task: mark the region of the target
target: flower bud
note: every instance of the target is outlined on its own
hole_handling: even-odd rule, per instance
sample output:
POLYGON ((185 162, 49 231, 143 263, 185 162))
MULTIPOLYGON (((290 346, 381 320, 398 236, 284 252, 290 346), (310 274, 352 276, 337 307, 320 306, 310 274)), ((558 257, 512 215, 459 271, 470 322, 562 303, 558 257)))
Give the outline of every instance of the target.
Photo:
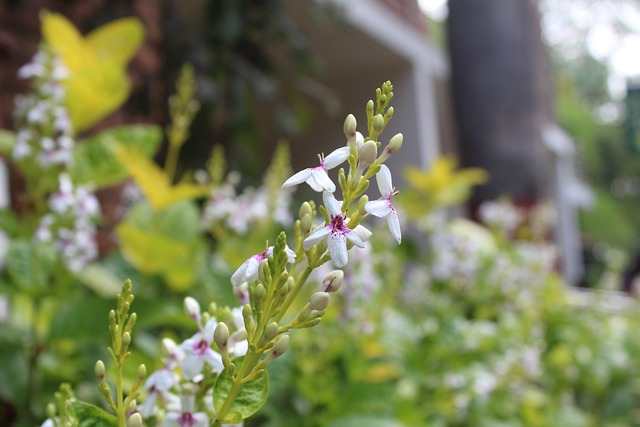
POLYGON ((358 170, 362 171, 369 166, 376 160, 377 154, 377 145, 375 141, 369 140, 362 145, 359 149, 359 161, 358 170))
POLYGON ((374 107, 374 103, 373 100, 369 100, 366 105, 366 111, 367 115, 369 115, 373 116, 374 107))
POLYGON ((326 292, 315 292, 311 297, 309 303, 309 309, 317 311, 325 311, 328 306, 330 298, 329 294, 326 292))
POLYGON ((96 377, 99 381, 103 381, 105 377, 105 366, 103 361, 102 360, 98 360, 95 365, 94 370, 96 377))
POLYGON ((339 290, 343 282, 344 278, 344 272, 341 270, 334 270, 328 274, 324 277, 322 282, 323 286, 322 288, 324 292, 331 293, 335 292, 339 290))
POLYGON ((138 368, 137 377, 139 380, 143 380, 146 376, 146 367, 144 364, 140 364, 138 368))
POLYGON ((131 341, 131 334, 128 332, 124 332, 122 336, 122 345, 125 349, 130 345, 131 341))
POLYGON ((244 319, 250 318, 252 315, 252 309, 250 305, 249 304, 245 304, 244 308, 243 306, 242 314, 244 319))
POLYGON ((134 311, 129 317, 126 324, 126 330, 131 331, 135 325, 135 324, 137 320, 137 315, 134 311))
POLYGON ((127 427, 144 427, 144 425, 142 422, 142 415, 139 414, 141 413, 136 412, 135 414, 131 414, 131 415, 127 421, 127 427))
POLYGON ((258 274, 260 281, 265 282, 267 277, 270 277, 271 274, 268 262, 268 259, 265 259, 260 262, 259 267, 258 274))
POLYGON ((311 206, 309 202, 305 201, 306 202, 303 202, 299 210, 299 218, 304 218, 305 214, 306 215, 312 216, 312 210, 311 206))
POLYGON ((229 339, 229 330, 226 324, 220 321, 217 326, 214 333, 214 340, 220 350, 226 347, 229 339))
POLYGON ((308 234, 311 230, 312 224, 312 219, 310 215, 306 214, 302 217, 300 225, 301 226, 301 230, 304 234, 308 234))
POLYGON ((379 133, 380 131, 381 133, 384 128, 384 119, 382 115, 383 114, 378 114, 374 116, 373 123, 373 127, 375 131, 379 133))
POLYGON ((163 338, 161 342, 162 349, 165 356, 171 356, 177 348, 177 344, 172 339, 168 338, 163 338))
POLYGON ((254 293, 254 297, 258 300, 262 300, 265 298, 266 294, 266 289, 262 283, 258 283, 255 288, 254 293))
POLYGON ((276 342, 272 350, 271 354, 272 354, 274 358, 276 358, 282 355, 288 351, 290 339, 288 335, 284 334, 286 335, 281 335, 279 339, 276 342))
POLYGON ((343 128, 344 133, 350 144, 354 141, 356 134, 357 122, 355 116, 350 114, 346 117, 343 128))
POLYGON ((193 298, 189 296, 185 297, 183 306, 185 311, 188 316, 198 323, 200 322, 201 314, 201 309, 199 303, 193 298))
POLYGON ((46 409, 46 413, 47 417, 53 420, 56 416, 56 408, 55 404, 50 402, 49 404, 48 402, 46 409))
POLYGON ((266 341, 270 341, 274 339, 277 335, 279 327, 277 323, 276 322, 272 322, 265 328, 264 335, 266 341))
POLYGON ((399 151, 402 145, 403 141, 403 134, 399 133, 392 137, 389 143, 385 148, 379 158, 380 163, 384 162, 390 157, 395 154, 399 151))

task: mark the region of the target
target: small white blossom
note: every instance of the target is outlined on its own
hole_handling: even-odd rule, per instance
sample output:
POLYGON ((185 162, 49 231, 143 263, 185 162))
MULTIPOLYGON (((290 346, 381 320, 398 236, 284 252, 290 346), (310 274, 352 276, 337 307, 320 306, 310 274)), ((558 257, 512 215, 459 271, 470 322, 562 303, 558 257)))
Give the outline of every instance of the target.
POLYGON ((203 330, 198 332, 191 338, 186 340, 181 344, 181 348, 185 353, 185 357, 181 365, 181 370, 185 379, 192 380, 201 372, 206 362, 214 372, 222 372, 223 368, 222 358, 220 354, 214 351, 210 346, 213 341, 214 333, 218 323, 213 317, 206 324, 203 330))
POLYGON ((327 171, 343 163, 348 157, 351 149, 347 146, 337 149, 325 157, 319 155, 319 166, 305 169, 295 174, 285 181, 282 187, 288 187, 300 184, 306 182, 314 190, 318 192, 324 191, 328 191, 332 193, 336 190, 335 184, 331 180, 328 175, 327 171))
POLYGON ((303 241, 303 246, 305 250, 309 250, 313 246, 326 238, 330 256, 336 267, 341 268, 348 263, 347 240, 351 241, 355 246, 364 247, 364 240, 358 235, 364 231, 358 233, 348 227, 345 223, 347 219, 345 214, 341 211, 340 204, 330 192, 326 191, 322 193, 324 204, 330 217, 330 222, 323 227, 317 229, 303 241))
MULTIPOLYGON (((262 261, 269 258, 273 253, 273 246, 270 246, 263 252, 252 256, 243 263, 234 273, 231 277, 231 283, 235 286, 239 286, 243 283, 256 281, 258 277, 259 266, 262 261)), ((295 261, 295 253, 287 246, 285 246, 285 251, 288 257, 288 263, 291 263, 295 261)))
POLYGON ((392 185, 392 181, 391 174, 387 166, 382 165, 380 171, 375 175, 382 198, 378 200, 370 201, 365 204, 365 210, 370 214, 382 218, 386 218, 389 229, 392 235, 400 245, 401 239, 401 231, 397 213, 391 202, 391 197, 397 193, 392 185))

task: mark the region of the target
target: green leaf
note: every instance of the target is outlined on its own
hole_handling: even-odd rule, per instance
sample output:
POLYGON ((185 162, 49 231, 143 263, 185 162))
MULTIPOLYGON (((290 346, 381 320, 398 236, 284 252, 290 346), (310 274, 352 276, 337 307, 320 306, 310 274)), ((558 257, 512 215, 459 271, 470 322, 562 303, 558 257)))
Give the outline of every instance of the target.
MULTIPOLYGON (((265 403, 268 397, 269 391, 269 383, 266 371, 263 376, 245 384, 232 404, 225 420, 219 420, 222 424, 229 423, 237 423, 249 417, 257 412, 265 403)), ((219 376, 216 381, 213 391, 214 399, 214 406, 217 412, 219 412, 233 384, 232 380, 226 368, 219 376)), ((242 359, 236 359, 234 362, 238 365, 242 359)))
POLYGON ((113 149, 117 144, 129 147, 144 155, 149 156, 153 155, 157 149, 162 137, 162 133, 160 127, 152 125, 129 125, 106 130, 78 144, 74 151, 74 161, 71 173, 73 181, 79 184, 90 183, 99 187, 114 185, 128 178, 128 173, 115 156, 113 149))
POLYGON ((26 401, 27 395, 29 372, 29 368, 28 353, 24 350, 25 344, 23 341, 24 337, 19 337, 17 331, 4 328, 0 335, 0 362, 1 369, 0 370, 0 397, 5 400, 13 403, 17 406, 26 401))
POLYGON ((25 290, 38 291, 46 289, 48 282, 49 276, 55 265, 55 254, 52 248, 26 240, 14 240, 10 244, 6 259, 7 270, 12 281, 17 285, 25 290))
POLYGON ((0 130, 0 154, 1 154, 10 158, 15 144, 15 134, 12 132, 4 130, 0 130))
POLYGON ((12 211, 4 209, 0 209, 0 231, 1 231, 13 237, 19 234, 21 230, 20 223, 16 215, 12 211))
POLYGON ((192 286, 200 264, 203 260, 206 246, 200 236, 200 225, 198 209, 192 202, 182 202, 173 205, 162 211, 155 211, 149 203, 140 203, 133 208, 125 220, 118 226, 116 231, 120 240, 122 254, 127 260, 141 271, 147 274, 160 273, 175 291, 183 291, 188 289, 192 286))
POLYGON ((116 417, 113 415, 96 406, 80 401, 68 401, 65 408, 68 415, 78 422, 77 427, 117 427, 118 423, 116 417))

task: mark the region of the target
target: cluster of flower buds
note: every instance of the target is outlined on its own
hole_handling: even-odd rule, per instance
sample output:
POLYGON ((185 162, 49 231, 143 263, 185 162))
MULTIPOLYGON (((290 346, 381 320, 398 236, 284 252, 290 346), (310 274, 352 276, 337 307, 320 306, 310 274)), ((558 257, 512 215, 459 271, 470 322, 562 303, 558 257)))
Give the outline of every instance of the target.
POLYGON ((63 260, 71 271, 78 271, 97 257, 98 251, 96 235, 97 231, 95 223, 100 214, 100 206, 95 196, 86 188, 82 186, 75 187, 67 174, 63 173, 59 177, 59 190, 48 198, 50 212, 41 218, 35 237, 38 241, 47 243, 51 242, 55 245, 63 260))
POLYGON ((37 52, 31 61, 18 70, 18 77, 30 80, 32 88, 31 92, 16 99, 15 117, 18 129, 16 140, 12 155, 15 161, 21 164, 33 165, 41 169, 45 169, 55 166, 65 167, 71 164, 74 144, 73 130, 67 110, 64 105, 65 91, 61 81, 67 77, 68 73, 60 59, 47 49, 42 49, 37 52))
MULTIPOLYGON (((321 288, 309 297, 301 292, 314 270, 330 261, 339 269, 347 265, 350 246, 364 247, 372 233, 360 224, 367 214, 386 218, 392 235, 399 243, 401 238, 399 222, 390 198, 397 193, 392 186, 390 171, 383 163, 402 146, 402 134, 395 135, 380 153, 378 137, 393 115, 393 109, 387 106, 393 95, 391 84, 387 82, 377 92, 377 108, 372 100, 367 104, 368 138, 357 132, 355 116, 349 114, 343 126, 348 143, 327 156, 319 155, 319 166, 306 169, 293 175, 282 186, 287 187, 306 182, 316 191, 322 192, 323 205, 317 209, 313 201, 303 202, 294 225, 294 243, 289 247, 285 232, 278 234, 274 245, 248 258, 230 278, 235 293, 242 305, 240 309, 222 309, 212 304, 207 312, 202 313, 199 304, 192 298, 185 299, 185 310, 198 327, 196 334, 179 345, 167 340, 163 343, 165 354, 164 366, 149 378, 145 386, 148 392, 147 401, 138 409, 141 416, 160 418, 168 425, 234 425, 251 415, 261 404, 246 406, 241 411, 236 401, 255 399, 266 386, 266 366, 288 351, 291 331, 316 326, 329 308, 330 294, 339 290, 344 280, 344 273, 339 270, 330 271, 323 279, 321 288), (349 170, 340 169, 337 177, 343 200, 338 202, 334 194, 337 188, 326 171, 348 162, 349 170), (372 201, 364 194, 375 175, 381 195, 380 200, 372 201), (325 225, 313 225, 318 211, 324 216, 325 225), (251 398, 241 395, 248 387, 251 398)), ((250 208, 263 212, 254 205, 242 206, 232 202, 233 212, 226 212, 227 201, 235 196, 235 190, 228 186, 216 195, 207 208, 209 216, 213 219, 241 214, 250 208)))

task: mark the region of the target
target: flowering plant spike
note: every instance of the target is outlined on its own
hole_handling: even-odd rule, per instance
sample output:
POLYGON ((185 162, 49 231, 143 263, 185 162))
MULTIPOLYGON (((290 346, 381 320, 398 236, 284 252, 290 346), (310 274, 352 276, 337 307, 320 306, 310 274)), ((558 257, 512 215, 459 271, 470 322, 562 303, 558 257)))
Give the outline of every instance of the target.
MULTIPOLYGON (((342 271, 334 270, 323 279, 320 289, 309 297, 302 291, 314 270, 324 264, 331 263, 336 269, 348 266, 348 252, 352 246, 365 247, 372 233, 361 224, 368 214, 386 217, 393 237, 400 242, 400 229, 396 213, 390 201, 395 192, 391 184, 391 174, 383 162, 400 148, 402 136, 397 134, 379 154, 379 138, 394 111, 387 106, 393 95, 391 83, 387 82, 377 91, 375 110, 371 100, 367 106, 369 136, 359 133, 354 115, 346 117, 344 128, 347 143, 327 156, 319 155, 320 165, 294 174, 281 185, 286 187, 307 182, 314 190, 322 191, 322 203, 317 209, 314 201, 303 202, 295 223, 293 240, 289 242, 286 233, 281 231, 264 252, 250 256, 229 279, 242 306, 230 308, 211 303, 204 312, 199 302, 190 296, 184 299, 184 310, 198 331, 180 344, 168 338, 162 340, 163 353, 162 366, 146 378, 146 367, 141 365, 128 393, 124 391, 123 366, 128 357, 136 315, 128 313, 132 301, 131 282, 127 281, 118 297, 118 308, 109 312, 109 327, 113 341, 109 351, 116 366, 115 392, 107 382, 104 362, 98 361, 95 368, 100 392, 116 416, 110 415, 98 408, 76 402, 59 409, 61 413, 70 408, 70 416, 78 421, 108 420, 107 425, 150 425, 160 423, 166 426, 223 426, 239 425, 263 406, 270 391, 266 367, 289 350, 292 330, 311 328, 319 323, 330 304, 330 295, 340 289, 344 276, 342 271), (373 176, 377 177, 382 199, 370 203, 365 193, 373 176), (327 173, 345 162, 349 169, 339 168, 337 186, 327 173), (315 218, 318 211, 324 217, 324 225, 317 224, 315 218), (339 187, 342 201, 336 197, 339 187)), ((62 420, 51 411, 50 421, 55 425, 62 420)))

